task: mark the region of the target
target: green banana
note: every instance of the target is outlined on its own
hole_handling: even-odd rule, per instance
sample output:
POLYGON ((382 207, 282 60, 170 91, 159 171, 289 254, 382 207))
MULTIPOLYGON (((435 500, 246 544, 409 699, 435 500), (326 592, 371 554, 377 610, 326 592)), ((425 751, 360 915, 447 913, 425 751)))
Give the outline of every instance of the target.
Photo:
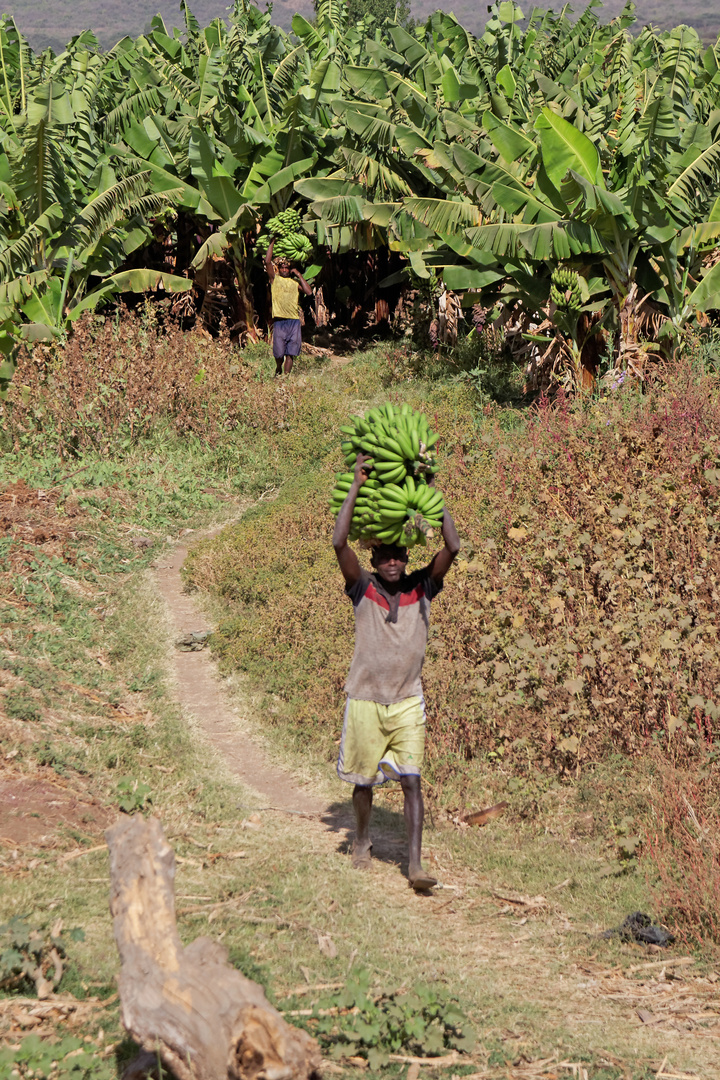
POLYGON ((387 511, 381 512, 379 515, 380 523, 388 525, 395 522, 401 522, 405 520, 406 516, 406 512, 401 510, 399 511, 391 512, 387 511))
POLYGON ((397 429, 395 440, 401 449, 404 458, 411 460, 413 459, 413 451, 411 439, 407 432, 397 429))
POLYGON ((395 471, 383 474, 386 482, 401 482, 404 478, 406 474, 405 466, 402 464, 397 467, 395 471))
POLYGON ((404 469, 404 465, 400 462, 396 461, 383 461, 379 460, 375 462, 375 469, 380 473, 384 473, 393 472, 399 469, 404 469))
POLYGON ((444 507, 444 499, 440 493, 437 498, 428 500, 421 509, 421 512, 426 515, 441 513, 444 507))
POLYGON ((399 512, 406 516, 408 512, 408 506, 399 502, 392 502, 388 500, 382 501, 378 500, 377 505, 377 509, 379 513, 394 513, 399 512))
POLYGON ((408 500, 404 489, 395 483, 390 482, 385 485, 383 490, 383 494, 389 497, 394 497, 405 502, 408 500))

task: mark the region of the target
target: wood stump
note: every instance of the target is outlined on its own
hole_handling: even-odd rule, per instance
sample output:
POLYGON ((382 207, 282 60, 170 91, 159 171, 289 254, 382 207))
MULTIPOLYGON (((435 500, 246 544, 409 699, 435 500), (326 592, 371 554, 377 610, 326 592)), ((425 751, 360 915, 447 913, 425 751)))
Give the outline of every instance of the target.
POLYGON ((159 1060, 180 1080, 307 1080, 318 1073, 321 1057, 316 1042, 306 1033, 290 1026, 267 1000, 261 987, 227 964, 227 950, 209 938, 200 938, 183 948, 176 927, 174 895, 175 858, 158 820, 137 815, 122 819, 106 833, 110 854, 110 906, 121 963, 119 982, 122 1022, 129 1033, 146 1051, 126 1071, 127 1078, 145 1076, 159 1060))

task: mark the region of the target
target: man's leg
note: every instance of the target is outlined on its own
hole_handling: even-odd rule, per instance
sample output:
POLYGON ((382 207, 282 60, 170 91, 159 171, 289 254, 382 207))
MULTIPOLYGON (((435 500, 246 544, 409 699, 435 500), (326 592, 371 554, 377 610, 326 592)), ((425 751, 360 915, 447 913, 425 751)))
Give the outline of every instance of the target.
POLYGON ((283 344, 281 340, 281 327, 275 322, 272 333, 273 337, 273 354, 276 366, 275 377, 280 377, 283 372, 283 355, 284 351, 283 344))
POLYGON ((373 797, 373 791, 372 787, 356 785, 353 792, 353 805, 356 821, 356 833, 352 851, 352 865, 359 869, 367 869, 370 865, 372 844, 371 843, 369 829, 373 797))
POLYGON ((302 346, 301 327, 301 322, 299 318, 296 320, 288 321, 285 342, 285 355, 284 370, 286 375, 290 374, 293 368, 293 364, 294 358, 300 354, 302 346))
POLYGON ((409 862, 408 875, 411 885, 416 889, 428 889, 437 884, 437 880, 423 870, 421 859, 422 834, 424 818, 424 806, 422 794, 420 777, 415 775, 400 776, 400 781, 404 796, 404 813, 409 843, 409 862))

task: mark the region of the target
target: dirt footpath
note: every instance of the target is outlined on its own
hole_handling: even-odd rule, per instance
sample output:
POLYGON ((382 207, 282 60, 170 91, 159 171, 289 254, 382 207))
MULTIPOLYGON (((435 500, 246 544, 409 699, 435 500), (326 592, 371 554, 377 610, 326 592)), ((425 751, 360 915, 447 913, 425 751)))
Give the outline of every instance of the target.
MULTIPOLYGON (((257 742, 251 737, 249 728, 229 702, 217 675, 215 666, 207 650, 186 651, 177 648, 173 657, 178 699, 183 709, 194 721, 221 758, 225 768, 235 775, 242 783, 264 797, 271 807, 318 816, 327 808, 323 801, 298 787, 290 776, 269 763, 257 742)), ((191 595, 184 591, 180 572, 188 552, 186 546, 180 545, 173 549, 157 568, 156 575, 159 591, 166 604, 174 636, 178 640, 194 633, 201 635, 212 629, 191 595)))
MULTIPOLYGON (((369 874, 358 875, 352 913, 334 912, 333 923, 351 958, 363 954, 363 926, 388 926, 387 975, 395 975, 394 962, 416 970, 426 980, 438 971, 458 995, 478 995, 494 1003, 487 1030, 476 1012, 482 1037, 493 1024, 493 1035, 518 1055, 498 1069, 474 1073, 474 1077, 604 1077, 711 1078, 720 1075, 720 1002, 714 979, 692 975, 693 958, 667 958, 642 952, 628 954, 627 963, 608 963, 602 946, 588 956, 587 940, 581 944, 557 902, 519 905, 512 899, 497 902, 481 872, 454 859, 441 829, 427 833, 426 854, 444 887, 431 896, 415 896, 402 875, 403 839, 397 828, 385 830, 380 813, 373 838, 377 857, 369 874), (583 1059, 569 1060, 557 1042, 542 1059, 522 1049, 530 1043, 513 1027, 513 1014, 534 1015, 534 1046, 557 1030, 569 1031, 583 1059)), ((172 658, 178 700, 189 722, 214 749, 222 766, 254 792, 262 810, 277 810, 302 851, 304 844, 322 864, 327 880, 350 873, 344 850, 352 825, 348 792, 338 789, 332 804, 298 783, 291 774, 273 764, 252 728, 252 705, 236 707, 229 700, 208 650, 182 651, 176 647, 172 658)), ((156 569, 157 586, 166 604, 174 638, 211 629, 192 596, 183 591, 180 573, 188 549, 177 545, 156 569)))

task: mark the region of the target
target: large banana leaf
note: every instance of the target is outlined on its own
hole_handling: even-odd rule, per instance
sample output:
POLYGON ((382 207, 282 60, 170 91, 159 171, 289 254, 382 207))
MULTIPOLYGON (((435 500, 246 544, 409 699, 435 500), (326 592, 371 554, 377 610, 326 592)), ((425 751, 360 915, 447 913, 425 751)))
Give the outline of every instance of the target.
POLYGON ((279 192, 293 184, 297 178, 310 170, 315 165, 315 156, 296 161, 277 172, 269 178, 265 184, 257 188, 252 194, 252 201, 254 205, 259 206, 269 203, 271 198, 279 192))
POLYGON ((491 252, 500 258, 530 257, 534 261, 540 263, 569 260, 577 257, 604 252, 606 247, 602 239, 593 227, 582 222, 562 221, 528 226, 521 224, 491 224, 468 230, 468 235, 473 245, 481 250, 491 252))
POLYGON ((704 312, 715 309, 720 311, 720 263, 712 267, 689 297, 687 302, 691 308, 704 312))
POLYGON ((542 157, 545 170, 551 183, 558 187, 569 171, 573 170, 592 184, 600 187, 605 186, 598 151, 590 139, 570 123, 555 113, 550 108, 544 107, 534 126, 539 134, 542 157))
POLYGON ((216 149, 209 137, 200 128, 194 128, 190 137, 188 155, 192 172, 198 181, 201 191, 219 218, 224 221, 229 219, 238 211, 245 201, 243 196, 238 190, 232 178, 217 158, 216 149))
POLYGON ((343 178, 315 177, 297 181, 294 186, 297 193, 309 201, 318 201, 344 195, 352 195, 361 197, 365 194, 362 185, 353 183, 343 178))
POLYGON ((513 162, 523 157, 537 152, 537 145, 533 140, 515 127, 499 119, 488 109, 483 115, 482 123, 495 147, 507 163, 513 162))
POLYGON ((702 194, 706 186, 711 187, 716 190, 720 181, 720 139, 706 149, 685 168, 669 186, 667 190, 668 196, 678 196, 691 203, 697 196, 702 194))
POLYGON ((370 206, 364 200, 352 195, 341 195, 311 203, 310 208, 312 212, 322 219, 326 225, 349 225, 372 219, 371 215, 366 215, 365 210, 370 206))
POLYGON ((434 231, 442 235, 460 232, 469 226, 476 226, 481 222, 482 216, 478 207, 470 202, 457 200, 425 198, 412 198, 403 200, 403 207, 406 212, 434 231))
POLYGON ((458 266, 446 266, 443 271, 443 281, 448 288, 456 291, 481 290, 501 280, 506 276, 504 270, 497 269, 477 270, 470 267, 458 266))
POLYGON ((70 320, 75 321, 85 310, 93 310, 113 295, 128 292, 142 293, 160 289, 172 293, 179 293, 191 290, 193 286, 193 280, 150 269, 134 269, 112 275, 98 288, 73 305, 69 313, 70 320))

